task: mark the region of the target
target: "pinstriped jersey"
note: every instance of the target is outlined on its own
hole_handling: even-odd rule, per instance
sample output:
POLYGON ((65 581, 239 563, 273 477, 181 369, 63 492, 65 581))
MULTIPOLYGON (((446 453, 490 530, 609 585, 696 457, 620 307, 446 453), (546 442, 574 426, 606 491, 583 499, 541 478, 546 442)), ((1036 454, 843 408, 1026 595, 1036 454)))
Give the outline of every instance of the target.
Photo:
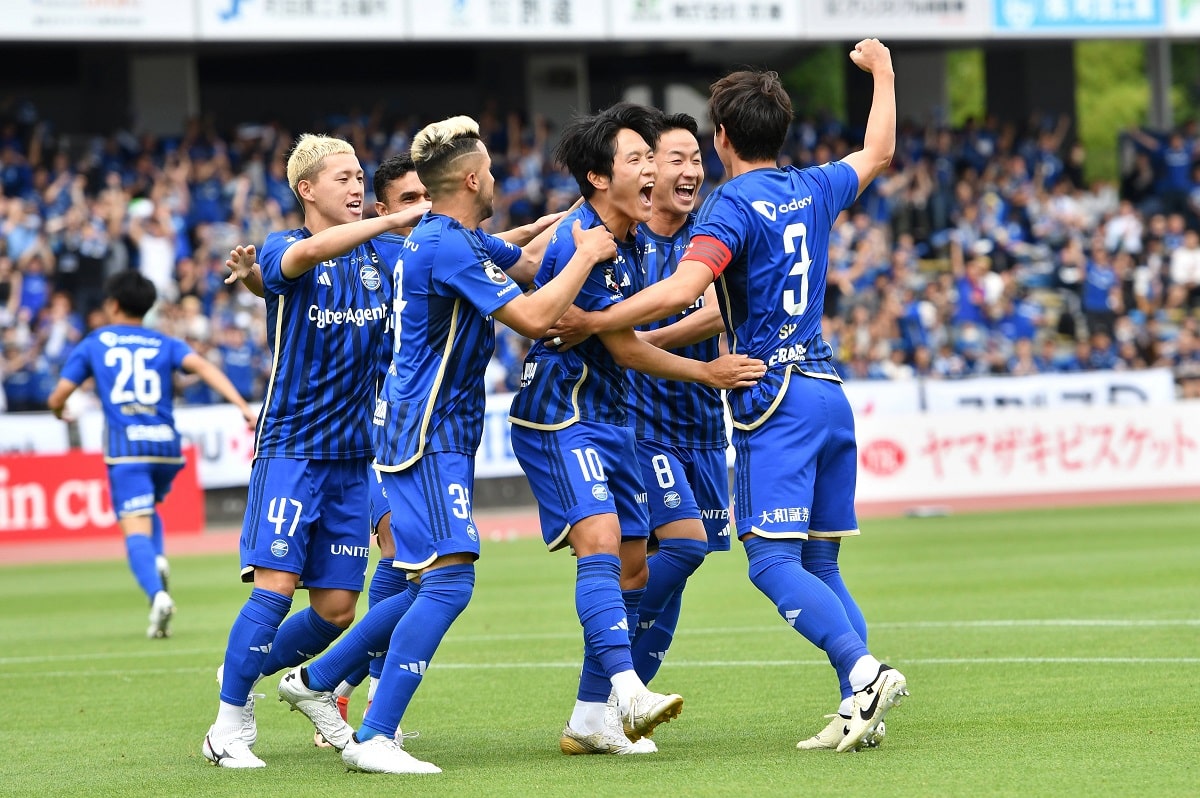
MULTIPOLYGON (((555 351, 539 341, 534 343, 525 359, 521 385, 513 400, 509 420, 516 425, 544 429, 557 429, 584 420, 620 425, 626 424, 627 381, 625 370, 619 367, 598 336, 593 336, 563 352, 555 351)), ((573 303, 586 311, 601 311, 633 292, 633 274, 641 269, 635 241, 617 242, 617 257, 593 268, 573 303)), ((560 273, 576 252, 571 229, 576 218, 584 229, 602 226, 603 222, 589 203, 585 203, 562 220, 548 246, 534 284, 544 285, 560 273)))
MULTIPOLYGON (((702 384, 662 379, 629 369, 630 388, 628 406, 630 422, 638 439, 650 439, 687 448, 726 448, 727 440, 720 391, 702 384)), ((667 277, 674 273, 690 239, 695 215, 690 213, 685 223, 672 237, 660 236, 644 225, 639 226, 637 242, 642 268, 633 272, 633 290, 638 291, 667 277)), ((711 361, 719 356, 718 336, 705 341, 671 350, 675 355, 702 361, 711 361)), ((676 322, 704 306, 702 295, 693 305, 679 314, 642 326, 641 330, 654 330, 676 322)))
POLYGON ((312 235, 306 228, 269 234, 259 256, 266 296, 269 342, 272 355, 272 366, 257 433, 256 457, 281 457, 297 459, 332 459, 370 456, 369 421, 374 408, 380 355, 391 326, 391 284, 383 276, 381 261, 370 242, 320 264, 293 280, 283 275, 281 266, 285 251, 297 242, 312 235))
POLYGON ((769 371, 755 386, 728 392, 727 400, 736 426, 754 425, 767 414, 793 373, 841 381, 832 363, 832 350, 820 335, 828 266, 829 232, 837 215, 855 201, 859 181, 853 168, 841 161, 804 169, 792 167, 757 169, 736 177, 716 189, 702 205, 692 231, 693 245, 700 236, 714 237, 726 247, 733 257, 716 282, 721 309, 731 340, 731 351, 766 361, 769 371))
POLYGON ((396 320, 392 359, 373 418, 372 433, 377 468, 394 471, 406 468, 427 452, 455 452, 474 457, 481 443, 486 402, 484 373, 496 343, 491 313, 521 295, 519 286, 503 272, 519 261, 520 249, 478 229, 467 229, 451 217, 429 213, 414 228, 392 270, 396 320))
POLYGON ((102 404, 106 425, 104 448, 106 462, 153 461, 182 462, 179 437, 174 425, 173 408, 173 375, 192 350, 182 341, 139 325, 110 325, 90 333, 71 353, 61 372, 63 378, 79 385, 90 376, 95 378, 95 391, 102 404))

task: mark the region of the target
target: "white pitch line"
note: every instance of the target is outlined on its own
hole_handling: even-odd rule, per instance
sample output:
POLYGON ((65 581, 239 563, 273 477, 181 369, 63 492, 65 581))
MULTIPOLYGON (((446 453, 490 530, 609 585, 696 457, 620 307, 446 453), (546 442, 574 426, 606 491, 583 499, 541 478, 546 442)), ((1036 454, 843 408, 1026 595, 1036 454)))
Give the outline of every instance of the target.
MULTIPOLYGON (((1164 657, 1158 658, 1126 657, 990 657, 986 658, 924 658, 901 661, 904 666, 991 665, 1011 664, 1030 665, 1149 665, 1155 664, 1190 665, 1200 664, 1199 657, 1164 657)), ((40 672, 22 675, 47 678, 96 677, 109 677, 132 681, 137 677, 152 675, 210 674, 211 668, 180 668, 127 669, 102 671, 89 670, 40 672)), ((708 661, 668 661, 672 668, 824 667, 828 667, 828 660, 761 660, 739 661, 728 660, 708 661)), ((430 670, 474 671, 579 669, 579 662, 451 663, 431 664, 430 670)))

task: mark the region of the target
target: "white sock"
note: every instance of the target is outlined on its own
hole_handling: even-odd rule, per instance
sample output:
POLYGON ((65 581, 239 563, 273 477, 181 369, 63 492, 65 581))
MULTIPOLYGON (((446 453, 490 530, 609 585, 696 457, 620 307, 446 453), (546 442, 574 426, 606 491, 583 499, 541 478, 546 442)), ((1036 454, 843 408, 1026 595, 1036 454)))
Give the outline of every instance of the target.
POLYGON ((846 719, 851 716, 853 711, 853 697, 849 697, 842 700, 839 705, 838 714, 846 719))
POLYGON ((586 702, 577 700, 568 724, 571 729, 578 733, 587 735, 601 731, 605 728, 605 711, 607 704, 603 702, 586 702))
POLYGON ((353 685, 343 680, 334 690, 333 692, 336 697, 344 697, 349 698, 357 686, 353 685))
POLYGON ((634 670, 627 670, 613 675, 610 680, 617 698, 618 709, 624 714, 627 710, 632 700, 637 694, 647 691, 646 686, 637 675, 634 670))
POLYGON ((370 676, 369 679, 369 683, 367 699, 368 703, 373 702, 376 692, 379 680, 377 677, 370 676))
POLYGON ((242 720, 243 706, 236 705, 221 701, 219 705, 218 713, 214 726, 218 732, 235 732, 240 731, 242 724, 242 720))
POLYGON ((868 654, 859 658, 850 671, 849 678, 851 687, 854 692, 859 692, 872 683, 878 675, 881 664, 877 659, 868 654))

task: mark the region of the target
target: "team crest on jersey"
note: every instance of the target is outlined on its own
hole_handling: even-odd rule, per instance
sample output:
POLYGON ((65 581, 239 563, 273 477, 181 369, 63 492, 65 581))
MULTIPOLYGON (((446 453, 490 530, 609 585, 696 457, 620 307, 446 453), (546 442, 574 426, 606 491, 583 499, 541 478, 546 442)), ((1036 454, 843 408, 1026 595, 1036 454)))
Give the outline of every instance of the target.
POLYGON ((608 491, 605 485, 597 483, 592 486, 591 491, 594 498, 599 501, 605 501, 608 497, 608 491))
POLYGON ((682 501, 680 494, 677 492, 672 490, 665 494, 663 498, 664 504, 667 508, 673 509, 679 507, 682 501))
POLYGON ((488 259, 483 262, 484 270, 490 280, 497 284, 502 284, 506 283, 508 279, 502 269, 495 264, 492 260, 488 259))
POLYGON ((271 543, 270 550, 275 557, 280 558, 287 556, 289 549, 288 543, 280 538, 271 543))
POLYGON ((378 269, 370 265, 366 265, 360 268, 360 278, 364 286, 369 290, 374 291, 380 289, 382 281, 378 269))

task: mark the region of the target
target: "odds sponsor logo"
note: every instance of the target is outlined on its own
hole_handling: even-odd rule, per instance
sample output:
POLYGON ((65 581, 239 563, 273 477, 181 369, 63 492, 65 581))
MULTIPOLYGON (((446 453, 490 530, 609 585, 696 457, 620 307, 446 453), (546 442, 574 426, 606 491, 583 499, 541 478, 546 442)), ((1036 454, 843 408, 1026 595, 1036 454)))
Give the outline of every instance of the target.
POLYGON ((773 201, 763 200, 752 201, 751 205, 755 210, 774 223, 780 214, 786 214, 807 208, 812 202, 812 195, 801 198, 793 198, 788 201, 777 204, 773 201))
POLYGON ((904 449, 896 442, 885 439, 879 439, 872 442, 860 451, 860 461, 863 467, 872 474, 883 477, 890 476, 899 471, 904 465, 906 459, 904 449))

